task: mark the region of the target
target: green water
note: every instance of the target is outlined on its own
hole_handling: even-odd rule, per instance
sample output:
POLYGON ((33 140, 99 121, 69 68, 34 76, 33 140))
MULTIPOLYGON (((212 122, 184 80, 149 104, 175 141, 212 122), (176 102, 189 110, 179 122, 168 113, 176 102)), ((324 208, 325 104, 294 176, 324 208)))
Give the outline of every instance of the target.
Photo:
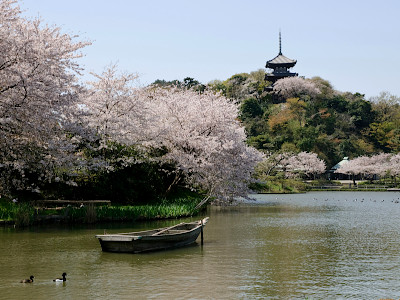
POLYGON ((238 207, 222 208, 210 208, 207 214, 211 218, 204 231, 204 247, 198 244, 174 250, 141 254, 125 254, 103 253, 94 235, 103 233, 106 227, 108 233, 139 230, 172 225, 181 221, 176 220, 117 225, 103 224, 92 228, 60 226, 42 227, 20 230, 12 228, 0 228, 0 299, 305 299, 361 299, 400 298, 400 289, 398 277, 400 273, 400 212, 399 193, 384 193, 316 192, 299 195, 257 195, 258 201, 238 207), (62 272, 67 272, 67 282, 55 284, 51 279, 61 276, 62 272), (35 275, 34 284, 20 284, 20 280, 35 275))

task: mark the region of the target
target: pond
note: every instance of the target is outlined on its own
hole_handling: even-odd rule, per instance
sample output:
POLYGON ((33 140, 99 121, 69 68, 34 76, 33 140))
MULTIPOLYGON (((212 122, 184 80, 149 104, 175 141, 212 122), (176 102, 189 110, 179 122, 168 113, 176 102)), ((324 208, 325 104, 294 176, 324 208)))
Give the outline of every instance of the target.
POLYGON ((0 228, 0 299, 305 299, 361 299, 400 298, 398 279, 400 272, 400 192, 313 192, 308 194, 285 195, 255 195, 256 201, 233 207, 224 208, 210 207, 207 213, 210 219, 204 231, 204 245, 197 244, 179 249, 141 254, 103 253, 94 234, 119 232, 132 231, 168 226, 181 222, 177 220, 116 224, 102 224, 91 227, 83 226, 44 226, 27 229, 0 228), (53 283, 52 278, 60 277, 63 272, 67 272, 67 281, 63 283, 53 283), (20 280, 35 275, 34 284, 20 284, 20 280))

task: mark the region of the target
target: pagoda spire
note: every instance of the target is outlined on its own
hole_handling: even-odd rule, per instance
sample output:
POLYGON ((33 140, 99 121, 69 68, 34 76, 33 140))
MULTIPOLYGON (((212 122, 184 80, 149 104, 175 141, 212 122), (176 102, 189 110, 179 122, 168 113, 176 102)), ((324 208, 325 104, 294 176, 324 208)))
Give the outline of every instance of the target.
POLYGON ((281 46, 281 29, 279 32, 279 55, 282 55, 281 46))

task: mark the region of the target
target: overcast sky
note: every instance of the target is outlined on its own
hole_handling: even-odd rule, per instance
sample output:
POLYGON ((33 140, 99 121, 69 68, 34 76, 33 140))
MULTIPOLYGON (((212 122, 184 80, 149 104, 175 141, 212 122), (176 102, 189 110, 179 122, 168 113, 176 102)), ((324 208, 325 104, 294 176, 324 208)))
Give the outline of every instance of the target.
POLYGON ((336 90, 364 93, 368 99, 384 90, 400 97, 400 0, 371 1, 337 0, 333 1, 307 0, 270 1, 266 0, 123 0, 21 0, 20 4, 25 16, 32 17, 41 16, 45 23, 60 26, 63 32, 77 34, 83 39, 90 40, 94 43, 84 50, 86 57, 80 60, 87 72, 100 72, 111 63, 118 63, 120 70, 139 73, 141 84, 146 85, 157 79, 171 80, 192 77, 205 84, 214 79, 224 80, 237 73, 249 72, 265 68, 265 62, 279 53, 278 31, 282 30, 282 51, 285 56, 297 60, 297 64, 292 70, 307 78, 318 76, 330 81, 336 90))

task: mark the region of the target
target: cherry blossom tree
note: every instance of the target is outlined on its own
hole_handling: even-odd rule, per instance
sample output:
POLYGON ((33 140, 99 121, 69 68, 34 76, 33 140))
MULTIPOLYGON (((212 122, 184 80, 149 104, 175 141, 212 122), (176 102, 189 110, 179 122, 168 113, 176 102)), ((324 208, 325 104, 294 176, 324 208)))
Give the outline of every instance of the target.
POLYGON ((94 80, 87 82, 87 92, 80 95, 81 110, 85 113, 84 122, 93 131, 95 143, 90 142, 90 135, 86 145, 93 152, 90 156, 86 156, 86 160, 88 170, 93 170, 106 169, 108 172, 113 171, 118 167, 126 167, 133 163, 137 162, 140 156, 133 156, 131 150, 135 149, 135 153, 137 154, 141 144, 146 120, 146 108, 139 95, 141 91, 137 86, 137 74, 119 72, 116 65, 110 65, 100 74, 92 73, 94 80), (126 151, 118 151, 110 155, 115 149, 123 149, 126 151))
POLYGON ((334 172, 337 173, 338 173, 350 175, 357 175, 361 173, 361 170, 360 165, 368 158, 365 156, 361 156, 354 159, 350 160, 342 165, 341 167, 334 172))
POLYGON ((282 162, 286 165, 286 173, 290 176, 294 175, 297 173, 302 173, 308 176, 312 176, 315 180, 316 174, 321 174, 325 172, 326 168, 325 162, 323 160, 319 159, 316 153, 302 152, 292 156, 282 162))
POLYGON ((147 107, 148 129, 146 133, 147 139, 146 145, 166 149, 166 153, 160 160, 165 163, 169 162, 175 165, 175 179, 173 184, 184 181, 188 185, 208 192, 209 196, 222 201, 231 201, 234 197, 247 195, 248 191, 247 185, 251 179, 251 175, 257 162, 261 160, 262 154, 245 144, 246 137, 244 129, 237 119, 238 113, 238 106, 221 95, 208 91, 201 93, 188 89, 170 88, 171 89, 154 88, 150 87, 141 94, 147 107))
POLYGON ((88 123, 96 132, 101 141, 102 147, 106 147, 106 141, 113 140, 125 144, 137 143, 138 139, 138 133, 145 118, 142 118, 144 106, 139 103, 140 99, 138 96, 139 90, 135 85, 138 76, 136 74, 126 73, 118 74, 117 65, 111 65, 105 69, 103 73, 99 75, 94 73, 95 80, 88 82, 88 93, 82 97, 83 109, 88 111, 90 116, 88 123))
POLYGON ((389 173, 391 173, 392 167, 390 163, 390 159, 393 155, 389 153, 379 153, 379 154, 372 156, 369 157, 365 162, 366 164, 364 168, 364 173, 370 175, 377 175, 384 176, 388 174, 389 173))
POLYGON ((390 158, 389 164, 391 167, 391 175, 395 176, 399 176, 400 174, 400 153, 398 153, 394 155, 390 158))
MULTIPOLYGON (((87 97, 82 99, 83 106, 88 114, 88 123, 97 133, 102 142, 100 147, 110 147, 110 142, 133 147, 141 152, 140 159, 158 162, 161 172, 168 172, 172 180, 166 194, 179 183, 200 191, 206 191, 208 195, 205 199, 213 198, 222 201, 230 201, 233 197, 246 195, 248 191, 247 187, 255 165, 261 158, 262 154, 245 144, 246 136, 243 128, 237 119, 239 106, 218 94, 208 91, 201 92, 191 89, 176 87, 165 88, 153 86, 145 88, 134 87, 136 76, 132 74, 118 74, 116 67, 112 66, 100 75, 95 75, 96 80, 90 83, 87 97)), ((119 161, 124 161, 126 166, 135 162, 136 157, 118 157, 119 161)))
POLYGON ((324 160, 319 159, 316 153, 302 152, 297 154, 290 152, 285 152, 283 153, 276 153, 268 155, 262 162, 257 165, 256 170, 257 177, 263 180, 268 180, 268 176, 277 172, 284 172, 286 177, 294 177, 303 174, 307 176, 315 178, 319 174, 325 173, 326 167, 324 160))
POLYGON ((379 176, 391 175, 395 176, 398 175, 399 167, 397 163, 399 160, 399 154, 395 155, 387 153, 381 153, 371 156, 363 156, 357 157, 349 161, 334 172, 343 174, 354 175, 361 175, 368 178, 372 179, 374 175, 381 175, 379 176))
POLYGON ((269 176, 275 176, 278 172, 287 170, 286 169, 286 163, 289 158, 295 154, 291 152, 285 152, 281 153, 277 152, 278 153, 270 153, 266 154, 264 158, 256 167, 256 177, 264 181, 269 180, 269 176))
POLYGON ((73 113, 71 109, 74 105, 81 88, 77 83, 76 75, 82 70, 75 60, 81 56, 80 49, 90 43, 84 42, 75 42, 76 37, 61 33, 60 28, 43 25, 40 19, 28 20, 22 17, 16 0, 1 0, 0 5, 0 156, 1 188, 25 188, 28 181, 28 170, 35 170, 35 177, 42 179, 49 178, 55 167, 63 163, 61 157, 65 158, 65 153, 70 152, 72 145, 67 139, 64 131, 68 126, 68 114, 73 113))
POLYGON ((299 98, 304 95, 308 95, 312 98, 319 94, 320 92, 315 83, 310 80, 305 79, 301 77, 287 77, 282 79, 281 79, 276 82, 273 87, 274 92, 286 99, 291 98, 299 98))

